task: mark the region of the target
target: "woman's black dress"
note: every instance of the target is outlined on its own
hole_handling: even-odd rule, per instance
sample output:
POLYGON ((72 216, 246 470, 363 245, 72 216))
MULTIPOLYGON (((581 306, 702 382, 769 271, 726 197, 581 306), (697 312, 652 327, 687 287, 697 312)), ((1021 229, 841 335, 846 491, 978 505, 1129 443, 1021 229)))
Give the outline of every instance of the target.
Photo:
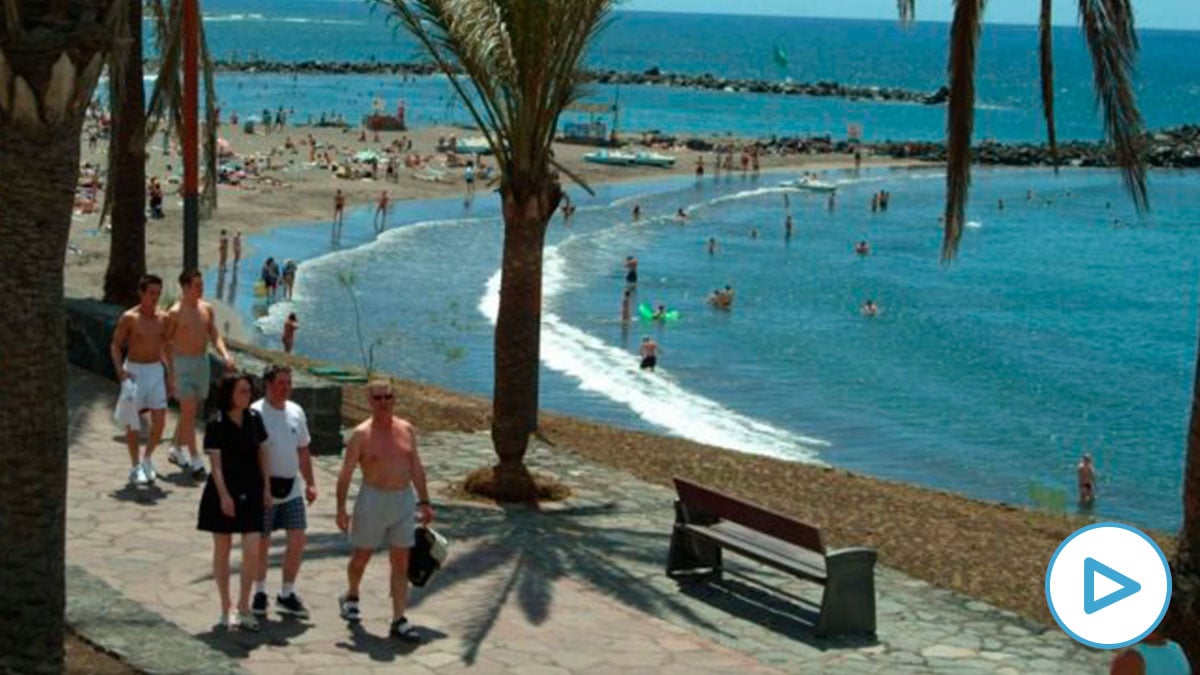
POLYGON ((197 526, 199 530, 216 533, 261 533, 264 518, 263 493, 264 480, 259 462, 259 448, 268 437, 260 414, 250 408, 243 412, 242 426, 236 425, 225 413, 218 413, 206 424, 203 448, 220 452, 222 474, 227 489, 235 504, 235 514, 232 519, 221 512, 219 494, 212 474, 207 480, 200 505, 197 526))

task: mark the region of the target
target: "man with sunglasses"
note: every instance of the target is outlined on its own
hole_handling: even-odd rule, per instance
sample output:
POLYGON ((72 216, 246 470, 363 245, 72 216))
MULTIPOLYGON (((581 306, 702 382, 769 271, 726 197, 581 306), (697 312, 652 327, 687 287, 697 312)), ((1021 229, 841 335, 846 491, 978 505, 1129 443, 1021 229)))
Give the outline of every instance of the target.
POLYGON ((342 618, 350 622, 360 622, 359 586, 367 564, 375 551, 387 546, 391 568, 391 590, 393 617, 389 634, 404 641, 416 642, 420 640, 413 626, 405 617, 408 587, 407 573, 410 549, 414 546, 417 511, 422 525, 428 525, 435 516, 430 503, 425 472, 418 453, 414 426, 393 414, 394 393, 390 381, 375 380, 366 385, 372 416, 354 429, 349 440, 337 484, 336 519, 339 530, 348 531, 353 551, 348 566, 349 590, 338 599, 342 618), (346 512, 346 499, 354 472, 360 467, 363 475, 362 484, 355 502, 352 516, 346 512))

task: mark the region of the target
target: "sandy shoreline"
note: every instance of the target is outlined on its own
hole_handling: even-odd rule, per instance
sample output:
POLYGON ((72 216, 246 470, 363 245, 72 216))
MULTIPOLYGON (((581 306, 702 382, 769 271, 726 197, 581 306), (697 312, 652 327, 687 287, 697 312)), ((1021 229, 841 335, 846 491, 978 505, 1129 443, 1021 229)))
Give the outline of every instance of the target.
MULTIPOLYGON (((879 547, 882 563, 943 587, 955 589, 1045 623, 1051 622, 1041 593, 1045 567, 1058 542, 1088 520, 1082 517, 1046 514, 832 469, 758 457, 678 439, 637 432, 545 412, 541 431, 561 451, 576 452, 592 461, 624 469, 641 479, 668 485, 672 475, 687 476, 815 523, 825 531, 828 546, 869 545, 879 547)), ((445 169, 445 181, 418 180, 413 169, 402 169, 399 182, 339 179, 330 171, 308 166, 308 147, 299 143, 311 132, 320 145, 337 145, 345 156, 364 149, 379 149, 395 138, 407 136, 421 155, 432 155, 438 136, 471 135, 459 129, 428 128, 406 133, 380 133, 380 142, 360 142, 357 130, 293 128, 269 135, 245 135, 240 130, 224 129, 238 155, 266 156, 273 148, 279 151, 289 135, 297 150, 276 155, 272 162, 284 167, 261 172, 284 185, 263 183, 221 188, 218 215, 200 227, 201 266, 216 265, 218 233, 222 228, 251 235, 288 223, 321 221, 331 216, 334 191, 343 189, 349 209, 370 207, 385 188, 393 200, 455 197, 465 192, 460 169, 445 169)), ((491 403, 484 398, 460 394, 420 383, 401 381, 397 409, 425 430, 488 430, 491 403)), ((71 295, 99 296, 108 254, 108 236, 90 234, 98 222, 96 216, 77 216, 71 228, 71 243, 77 249, 67 257, 66 288, 71 295)), ((148 221, 147 269, 164 277, 171 292, 182 260, 181 204, 172 184, 167 184, 166 218, 148 221)), ((670 151, 679 158, 674 169, 599 166, 581 160, 588 147, 559 145, 555 157, 589 183, 628 181, 693 175, 697 153, 687 150, 670 151)), ((853 158, 845 155, 764 156, 763 170, 787 167, 814 171, 853 167, 853 158)), ((178 168, 178 155, 164 156, 157 141, 150 146, 147 176, 166 177, 168 163, 178 168)), ((362 418, 363 412, 358 390, 348 389, 343 415, 348 422, 362 418)), ((239 337, 242 319, 226 307, 221 310, 233 338, 239 337)), ((900 167, 922 164, 867 157, 863 167, 900 167)), ((99 151, 83 153, 84 162, 106 164, 102 142, 99 151)), ((1174 550, 1173 536, 1155 534, 1169 556, 1174 550)), ((536 467, 538 452, 531 452, 529 462, 536 467)), ((704 160, 711 171, 711 152, 704 160)))

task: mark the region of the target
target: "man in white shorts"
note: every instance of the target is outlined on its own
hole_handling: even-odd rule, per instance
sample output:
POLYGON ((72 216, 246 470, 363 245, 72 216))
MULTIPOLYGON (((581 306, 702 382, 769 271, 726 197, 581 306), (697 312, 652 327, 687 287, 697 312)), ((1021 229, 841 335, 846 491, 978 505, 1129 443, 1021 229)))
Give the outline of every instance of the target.
MULTIPOLYGON (((118 321, 110 346, 110 354, 114 368, 126 394, 133 388, 131 414, 124 415, 122 420, 132 467, 127 481, 133 485, 144 485, 154 482, 157 476, 151 457, 163 434, 168 394, 165 349, 165 313, 157 309, 163 283, 160 277, 145 274, 139 282, 139 304, 123 313, 118 321), (151 426, 144 455, 139 448, 140 412, 150 410, 151 426)), ((127 399, 121 404, 130 407, 127 399)))
POLYGON ((316 500, 317 492, 309 448, 310 438, 305 412, 298 404, 289 400, 292 389, 292 370, 288 365, 270 364, 263 373, 265 396, 251 405, 252 409, 260 413, 267 432, 268 470, 272 504, 265 512, 260 547, 261 566, 257 574, 251 612, 263 618, 268 614, 269 595, 266 588, 267 562, 272 531, 282 529, 286 531, 286 549, 282 567, 283 580, 280 592, 276 597, 276 608, 279 613, 304 619, 309 617, 309 612, 294 589, 306 541, 306 502, 310 505, 316 500))

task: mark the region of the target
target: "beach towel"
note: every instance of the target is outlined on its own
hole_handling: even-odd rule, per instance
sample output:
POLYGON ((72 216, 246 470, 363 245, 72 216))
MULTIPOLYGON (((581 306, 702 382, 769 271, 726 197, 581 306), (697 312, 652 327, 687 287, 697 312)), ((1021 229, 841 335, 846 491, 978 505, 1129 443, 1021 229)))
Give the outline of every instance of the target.
POLYGON ((114 410, 113 417, 114 424, 122 431, 133 430, 139 430, 141 426, 141 421, 137 407, 137 385, 130 377, 121 382, 121 390, 114 410))

